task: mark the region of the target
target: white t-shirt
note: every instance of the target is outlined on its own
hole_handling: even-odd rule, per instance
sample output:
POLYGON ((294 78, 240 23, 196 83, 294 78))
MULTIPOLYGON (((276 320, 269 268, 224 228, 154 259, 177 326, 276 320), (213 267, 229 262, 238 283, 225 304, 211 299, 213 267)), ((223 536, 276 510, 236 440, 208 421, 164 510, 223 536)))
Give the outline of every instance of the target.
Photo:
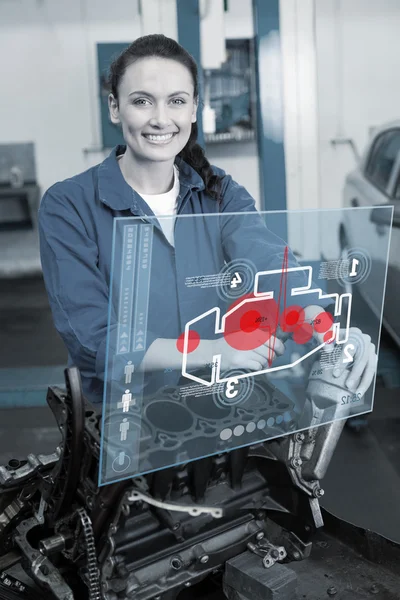
POLYGON ((171 190, 162 194, 144 194, 140 193, 140 195, 150 207, 156 216, 168 216, 168 218, 159 219, 159 222, 167 239, 172 246, 174 246, 174 227, 176 215, 177 203, 177 199, 180 191, 179 172, 178 168, 174 164, 174 184, 171 190))

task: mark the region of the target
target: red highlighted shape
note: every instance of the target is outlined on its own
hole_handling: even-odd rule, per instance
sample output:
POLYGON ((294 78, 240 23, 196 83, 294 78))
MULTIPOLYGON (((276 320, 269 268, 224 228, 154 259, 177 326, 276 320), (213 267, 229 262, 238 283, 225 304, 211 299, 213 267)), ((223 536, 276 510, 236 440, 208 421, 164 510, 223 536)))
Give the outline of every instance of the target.
MULTIPOLYGON (((200 336, 195 330, 190 330, 188 337, 188 344, 187 353, 191 353, 198 348, 200 341, 200 336)), ((184 340, 186 334, 182 333, 177 340, 176 345, 179 352, 184 353, 184 340)))
POLYGON ((240 318, 240 328, 243 332, 250 333, 254 331, 260 327, 261 323, 261 319, 262 315, 258 311, 254 310, 249 310, 240 318))
POLYGON ((314 328, 317 333, 324 333, 328 331, 332 326, 333 322, 334 319, 333 319, 332 315, 324 311, 315 317, 314 322, 314 328))
POLYGON ((294 332, 295 330, 303 325, 305 317, 304 309, 299 306, 292 305, 288 307, 283 311, 281 315, 280 322, 281 329, 285 332, 294 332))
POLYGON ((271 336, 275 334, 279 320, 279 310, 277 302, 273 299, 256 299, 253 294, 248 294, 236 300, 229 308, 227 312, 239 307, 226 317, 224 331, 224 336, 227 343, 232 347, 238 350, 252 350, 259 347, 267 342, 271 336))
POLYGON ((325 343, 331 343, 334 341, 335 337, 334 333, 332 330, 328 330, 330 331, 326 332, 323 339, 325 343))
POLYGON ((296 329, 295 330, 293 334, 293 340, 298 344, 304 344, 308 342, 312 339, 313 335, 313 329, 310 323, 303 323, 301 326, 296 329))

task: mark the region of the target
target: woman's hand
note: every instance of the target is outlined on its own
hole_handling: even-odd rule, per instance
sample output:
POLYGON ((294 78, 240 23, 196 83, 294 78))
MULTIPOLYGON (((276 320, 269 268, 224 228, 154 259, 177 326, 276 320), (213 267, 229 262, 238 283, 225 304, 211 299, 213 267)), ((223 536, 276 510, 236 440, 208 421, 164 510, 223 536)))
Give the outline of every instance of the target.
POLYGON ((230 369, 237 368, 253 371, 260 371, 270 367, 278 355, 281 356, 285 351, 285 345, 277 338, 272 335, 267 342, 252 350, 238 350, 229 345, 225 338, 223 337, 213 342, 213 355, 221 355, 221 362, 220 369, 221 373, 230 369), (269 359, 272 359, 271 364, 269 363, 269 359))
MULTIPOLYGON (((334 352, 334 362, 333 373, 334 377, 339 378, 347 368, 349 372, 345 382, 348 389, 352 392, 356 392, 362 396, 366 393, 370 386, 376 373, 378 359, 375 346, 372 342, 370 336, 363 333, 359 328, 353 327, 349 327, 349 339, 343 344, 327 344, 324 349, 329 352, 334 352)), ((315 333, 314 337, 322 344, 324 334, 315 333)), ((344 337, 345 330, 341 329, 341 338, 344 337)))

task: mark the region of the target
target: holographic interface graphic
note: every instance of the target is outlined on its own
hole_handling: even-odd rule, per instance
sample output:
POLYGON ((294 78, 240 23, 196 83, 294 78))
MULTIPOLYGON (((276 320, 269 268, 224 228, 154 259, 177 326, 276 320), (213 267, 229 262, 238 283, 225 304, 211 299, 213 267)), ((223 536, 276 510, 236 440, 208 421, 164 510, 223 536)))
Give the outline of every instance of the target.
POLYGON ((113 258, 111 275, 99 486, 257 443, 373 410, 376 360, 379 343, 391 230, 392 206, 327 211, 222 213, 168 217, 135 217, 114 219, 113 258), (363 245, 348 249, 347 257, 326 254, 320 231, 323 218, 356 230, 363 245), (368 332, 361 328, 357 318, 363 298, 372 292, 380 315, 368 321, 368 332), (380 225, 379 236, 374 234, 373 211, 385 211, 386 225, 380 225), (307 237, 307 253, 301 256, 295 245, 301 229, 307 237), (174 230, 174 245, 170 244, 163 231, 167 225, 174 230), (374 372, 367 382, 366 374, 373 364, 374 372), (285 240, 273 231, 286 231, 285 240), (353 375, 355 385, 348 385, 353 375))

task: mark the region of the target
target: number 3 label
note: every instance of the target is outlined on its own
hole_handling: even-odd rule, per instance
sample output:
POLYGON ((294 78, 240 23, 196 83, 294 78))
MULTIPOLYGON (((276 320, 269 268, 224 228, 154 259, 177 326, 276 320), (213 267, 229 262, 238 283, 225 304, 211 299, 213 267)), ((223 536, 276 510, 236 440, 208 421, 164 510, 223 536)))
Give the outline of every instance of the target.
POLYGON ((344 349, 344 354, 346 358, 343 359, 343 363, 349 363, 353 361, 353 356, 348 352, 351 350, 355 351, 354 350, 355 348, 353 344, 347 344, 344 349))
POLYGON ((235 384, 238 384, 238 380, 234 378, 230 379, 227 383, 226 390, 226 397, 231 399, 235 397, 238 393, 238 390, 235 390, 234 387, 235 384))

